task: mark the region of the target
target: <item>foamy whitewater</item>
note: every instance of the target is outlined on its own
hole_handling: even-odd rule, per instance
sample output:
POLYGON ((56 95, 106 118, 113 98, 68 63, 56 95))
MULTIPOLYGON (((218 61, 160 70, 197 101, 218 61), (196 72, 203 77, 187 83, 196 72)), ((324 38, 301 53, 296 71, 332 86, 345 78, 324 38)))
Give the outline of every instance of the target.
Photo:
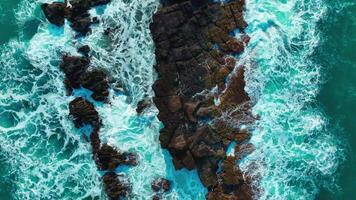
MULTIPOLYGON (((121 168, 117 170, 127 175, 133 187, 132 199, 150 199, 153 194, 149 185, 155 178, 165 177, 173 181, 173 190, 166 195, 164 199, 204 199, 207 191, 200 182, 196 171, 181 170, 175 171, 169 153, 161 149, 158 138, 161 125, 156 116, 158 111, 153 107, 140 117, 135 112, 137 102, 146 96, 154 96, 151 87, 156 77, 153 67, 155 62, 154 47, 149 30, 149 23, 159 4, 157 0, 114 0, 106 6, 98 7, 90 11, 92 16, 98 15, 103 23, 92 27, 93 33, 86 38, 74 39, 75 34, 67 24, 64 28, 55 27, 45 20, 39 8, 40 4, 48 1, 23 0, 15 11, 17 22, 20 28, 35 20, 42 20, 37 31, 30 40, 26 40, 28 33, 20 32, 19 37, 2 46, 0 52, 0 75, 2 79, 0 87, 0 153, 9 167, 14 199, 105 199, 100 179, 101 175, 91 157, 90 144, 83 139, 81 130, 75 129, 69 118, 68 104, 74 97, 66 96, 63 82, 64 76, 59 69, 60 55, 65 52, 77 55, 76 50, 81 44, 88 44, 92 50, 92 65, 106 69, 112 77, 110 104, 95 103, 102 119, 101 139, 123 151, 130 151, 138 153, 140 163, 137 167, 121 168), (108 37, 103 35, 106 27, 116 28, 113 34, 108 37), (119 87, 123 88, 124 92, 119 91, 119 87)), ((252 111, 260 117, 254 127, 252 142, 257 149, 240 163, 246 174, 253 177, 254 183, 259 190, 259 199, 312 199, 321 187, 333 187, 333 177, 342 155, 337 149, 337 140, 325 129, 327 122, 322 113, 314 103, 320 84, 320 67, 315 65, 309 58, 319 40, 316 30, 316 23, 323 15, 325 8, 321 0, 308 1, 304 0, 277 1, 257 0, 247 0, 246 19, 249 25, 248 33, 251 37, 251 42, 239 61, 247 67, 247 90, 256 103, 252 111)), ((88 96, 86 91, 76 91, 75 96, 88 96)))
POLYGON ((339 163, 343 158, 343 153, 338 150, 338 141, 326 127, 328 122, 322 112, 315 103, 321 82, 321 67, 312 62, 311 57, 319 41, 317 29, 317 22, 322 18, 326 8, 322 0, 299 0, 281 1, 247 0, 247 11, 245 15, 249 26, 247 31, 251 37, 251 41, 243 59, 248 70, 246 91, 255 99, 256 104, 253 108, 253 112, 261 118, 256 123, 251 141, 255 146, 256 150, 241 162, 242 168, 253 177, 254 184, 259 190, 258 199, 278 199, 282 200, 313 199, 320 189, 335 188, 334 176, 339 163))

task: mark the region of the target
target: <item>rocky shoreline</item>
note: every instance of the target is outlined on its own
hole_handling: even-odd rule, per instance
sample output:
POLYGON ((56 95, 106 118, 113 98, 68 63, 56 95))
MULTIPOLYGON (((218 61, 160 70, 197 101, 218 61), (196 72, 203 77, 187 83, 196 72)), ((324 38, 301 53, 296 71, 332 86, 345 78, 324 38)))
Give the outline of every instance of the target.
MULTIPOLYGON (((76 128, 81 128, 88 125, 92 128, 88 139, 91 145, 93 157, 98 169, 104 173, 102 178, 106 193, 109 199, 115 200, 128 197, 131 189, 130 183, 125 180, 124 175, 114 172, 118 167, 123 165, 130 166, 136 166, 138 162, 136 154, 127 152, 121 152, 115 148, 107 144, 101 142, 99 134, 102 123, 99 114, 96 110, 94 104, 87 99, 80 97, 76 97, 69 105, 70 116, 76 128)), ((66 54, 62 56, 60 67, 65 75, 64 83, 66 87, 68 95, 73 95, 73 90, 84 88, 92 92, 91 97, 94 101, 109 103, 108 97, 109 95, 109 87, 108 74, 102 69, 90 65, 90 56, 89 58, 90 48, 87 44, 78 48, 78 52, 83 56, 75 56, 66 54)), ((59 26, 63 26, 66 18, 70 22, 70 26, 77 32, 79 38, 91 33, 90 24, 99 23, 99 19, 95 18, 91 18, 88 11, 95 6, 107 4, 111 0, 71 0, 63 2, 55 2, 50 4, 44 3, 41 7, 47 19, 53 24, 59 26)))
POLYGON ((250 112, 251 105, 249 96, 245 91, 244 66, 235 66, 237 62, 236 57, 241 54, 249 41, 249 37, 244 31, 247 25, 243 18, 245 0, 233 0, 223 4, 200 0, 168 0, 162 1, 162 5, 153 18, 153 22, 150 27, 156 47, 156 63, 155 68, 159 76, 153 87, 155 93, 154 102, 159 110, 158 118, 165 126, 160 132, 161 147, 168 149, 173 158, 173 162, 176 169, 186 168, 190 170, 197 169, 200 178, 204 186, 208 188, 207 199, 214 200, 228 199, 245 200, 252 199, 253 194, 248 178, 243 175, 237 164, 242 157, 254 149, 248 142, 250 135, 243 125, 247 125, 253 122, 254 118, 250 112), (227 148, 235 142, 235 155, 226 155, 227 148), (234 36, 235 32, 239 34, 239 40, 234 36))
MULTIPOLYGON (((244 31, 247 25, 243 18, 245 0, 232 0, 224 4, 201 0, 165 0, 153 18, 153 22, 150 27, 153 39, 156 45, 156 63, 155 68, 159 76, 153 87, 155 94, 153 101, 159 111, 158 117, 165 127, 160 132, 159 139, 162 147, 168 149, 173 158, 173 162, 176 169, 186 168, 190 170, 196 169, 203 184, 209 191, 206 198, 212 200, 228 199, 245 200, 252 199, 253 194, 248 178, 242 173, 237 164, 242 157, 254 149, 248 142, 250 135, 248 131, 244 126, 255 121, 250 112, 251 104, 249 96, 244 90, 245 85, 244 76, 244 66, 237 66, 237 56, 242 53, 250 38, 244 31), (234 155, 227 155, 227 151, 234 143, 234 155), (240 35, 237 40, 236 34, 240 35)), ((65 75, 64 83, 66 87, 68 95, 72 95, 74 90, 85 88, 91 91, 91 100, 81 97, 77 97, 69 103, 70 116, 76 128, 90 125, 91 129, 89 139, 92 149, 93 158, 98 169, 105 173, 102 178, 107 195, 111 199, 129 198, 131 187, 122 174, 116 174, 115 169, 122 165, 135 166, 139 163, 136 154, 127 152, 122 152, 101 141, 99 136, 102 122, 98 113, 92 101, 109 103, 109 91, 110 85, 107 72, 90 64, 90 48, 87 44, 78 48, 80 56, 64 54, 59 67, 65 75)), ((90 25, 101 22, 98 18, 89 16, 89 9, 95 6, 110 3, 110 0, 70 0, 63 2, 44 3, 41 7, 48 21, 58 26, 63 26, 66 20, 70 21, 70 26, 78 33, 78 37, 84 37, 91 32, 90 25)), ((152 189, 155 193, 153 199, 160 199, 163 193, 170 190, 170 180, 159 178, 152 183, 152 189)), ((152 100, 145 98, 138 106, 137 111, 139 115, 152 100)))

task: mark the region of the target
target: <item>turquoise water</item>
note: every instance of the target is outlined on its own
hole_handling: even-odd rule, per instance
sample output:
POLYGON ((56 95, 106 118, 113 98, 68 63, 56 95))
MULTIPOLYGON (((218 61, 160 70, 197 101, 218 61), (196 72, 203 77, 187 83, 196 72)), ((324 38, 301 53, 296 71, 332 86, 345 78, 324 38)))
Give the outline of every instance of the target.
MULTIPOLYGON (((154 12, 159 4, 155 1, 114 1, 107 6, 91 10, 92 16, 101 15, 104 25, 93 27, 94 34, 79 40, 73 40, 75 34, 69 26, 59 28, 49 24, 44 18, 39 9, 40 1, 23 0, 8 12, 14 20, 10 24, 15 29, 11 35, 1 34, 2 42, 0 58, 2 82, 0 88, 0 143, 0 147, 1 199, 105 199, 100 179, 100 174, 92 160, 90 146, 73 126, 68 116, 68 103, 74 98, 65 96, 65 89, 63 85, 63 75, 58 66, 61 52, 67 52, 76 55, 76 48, 82 44, 90 44, 93 52, 92 64, 107 69, 116 81, 123 85, 129 96, 111 91, 111 104, 97 106, 104 123, 101 133, 102 140, 116 146, 122 150, 129 150, 138 153, 141 162, 138 166, 124 171, 133 184, 133 199, 139 199, 153 195, 149 184, 157 177, 166 177, 173 181, 173 189, 165 198, 170 199, 204 199, 206 190, 201 184, 195 171, 174 171, 170 155, 159 147, 158 137, 160 124, 156 117, 158 111, 154 109, 139 118, 135 112, 135 104, 146 95, 153 96, 151 86, 156 77, 153 68, 154 58, 153 45, 148 26, 154 12), (103 37, 104 27, 118 27, 117 33, 108 38, 103 37)), ((6 5, 1 4, 5 10, 6 5)))
MULTIPOLYGON (((65 90, 62 81, 64 77, 58 67, 61 52, 76 54, 76 48, 82 44, 89 44, 93 51, 92 64, 107 69, 113 77, 114 85, 119 84, 124 86, 127 96, 112 90, 110 98, 111 104, 97 106, 104 123, 101 133, 101 139, 122 150, 138 152, 140 159, 139 166, 123 170, 133 184, 133 199, 144 199, 153 195, 150 186, 151 180, 163 176, 173 181, 173 189, 164 199, 203 199, 207 191, 201 184, 195 171, 175 171, 168 153, 159 147, 158 132, 161 126, 156 117, 157 111, 154 107, 141 116, 136 116, 135 104, 146 95, 153 96, 151 87, 156 77, 153 67, 154 61, 154 47, 148 28, 151 18, 158 6, 157 0, 115 0, 109 5, 91 10, 92 16, 101 15, 103 26, 93 26, 93 34, 80 40, 73 39, 75 33, 67 26, 60 28, 50 25, 44 18, 38 6, 46 0, 0 0, 1 19, 0 24, 4 29, 0 34, 0 61, 2 81, 0 87, 0 199, 105 199, 99 174, 91 158, 90 147, 68 118, 68 103, 74 98, 65 96, 65 90), (117 32, 108 38, 103 36, 105 27, 118 27, 117 32)), ((260 116, 251 140, 257 149, 240 163, 243 170, 253 177, 255 186, 261 189, 259 199, 353 199, 353 190, 356 186, 355 144, 356 140, 352 130, 356 130, 352 112, 355 108, 355 57, 353 53, 355 26, 355 6, 352 1, 292 0, 287 1, 247 0, 246 19, 249 23, 248 32, 252 40, 239 62, 247 67, 247 90, 256 103, 252 111, 260 116)))

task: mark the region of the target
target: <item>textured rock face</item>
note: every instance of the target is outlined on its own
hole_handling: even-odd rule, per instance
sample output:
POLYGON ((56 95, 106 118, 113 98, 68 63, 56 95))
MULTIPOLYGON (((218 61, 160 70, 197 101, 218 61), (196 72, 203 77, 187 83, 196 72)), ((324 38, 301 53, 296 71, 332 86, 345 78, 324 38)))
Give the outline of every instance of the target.
POLYGON ((162 178, 158 178, 151 183, 151 187, 152 189, 155 193, 154 197, 153 195, 153 200, 156 200, 161 199, 161 198, 163 194, 164 193, 169 191, 171 187, 171 182, 169 180, 162 178))
MULTIPOLYGON (((113 171, 121 165, 125 165, 134 166, 138 164, 137 155, 133 153, 121 152, 107 144, 102 144, 99 134, 102 125, 100 117, 93 104, 88 100, 81 97, 77 97, 69 104, 70 116, 75 126, 79 128, 87 125, 91 125, 90 142, 92 148, 93 158, 99 170, 103 170, 107 171, 103 177, 103 181, 106 193, 110 199, 114 200, 127 198, 131 190, 130 185, 127 181, 121 180, 124 179, 113 171)), ((91 96, 94 100, 108 103, 109 87, 108 76, 104 70, 90 66, 90 59, 89 55, 90 49, 89 45, 84 45, 77 50, 84 56, 79 56, 63 55, 60 67, 65 74, 65 78, 64 82, 67 90, 68 95, 71 95, 73 89, 86 88, 92 92, 91 96)), ((58 26, 64 25, 65 19, 71 22, 70 26, 76 31, 83 36, 90 32, 90 25, 94 23, 99 23, 99 19, 95 18, 91 19, 88 10, 94 6, 106 4, 111 0, 71 0, 63 3, 57 2, 49 4, 45 3, 41 7, 47 19, 52 23, 58 26)))
POLYGON ((107 172, 103 177, 103 179, 105 190, 110 200, 116 200, 121 199, 124 197, 128 196, 131 189, 129 185, 130 184, 125 183, 122 181, 120 181, 120 178, 116 173, 112 172, 107 172))
POLYGON ((156 55, 157 63, 155 67, 160 77, 153 86, 155 93, 154 103, 160 111, 158 117, 164 126, 160 133, 160 140, 162 148, 167 148, 173 157, 173 163, 177 169, 185 168, 192 169, 197 168, 202 183, 210 190, 207 199, 251 199, 252 194, 251 189, 237 167, 237 156, 231 158, 226 156, 227 147, 232 141, 236 141, 240 144, 249 139, 248 134, 243 134, 239 128, 228 122, 223 116, 227 116, 235 120, 242 120, 249 112, 249 105, 250 99, 245 91, 244 66, 237 66, 235 70, 236 61, 235 56, 242 53, 250 38, 243 32, 247 25, 243 18, 244 0, 236 0, 223 4, 197 0, 163 1, 163 5, 157 12, 150 27, 156 47, 156 55), (232 34, 237 29, 240 33, 240 39, 236 39, 232 34), (221 172, 219 168, 219 162, 223 162, 221 172), (243 106, 245 110, 235 109, 243 106))
POLYGON ((46 17, 51 23, 56 25, 58 26, 62 26, 64 25, 65 13, 66 6, 65 3, 57 2, 53 2, 55 3, 49 4, 46 3, 41 5, 41 7, 46 17))
POLYGON ((54 2, 50 4, 46 3, 41 5, 41 7, 47 19, 52 23, 58 26, 63 26, 65 18, 72 23, 69 25, 76 31, 81 34, 84 35, 91 31, 90 26, 91 24, 96 23, 96 19, 91 19, 89 12, 88 13, 89 9, 95 6, 102 5, 109 3, 112 0, 66 0, 65 3, 59 2, 54 2))
POLYGON ((71 93, 72 89, 79 89, 81 86, 93 92, 92 97, 94 100, 101 101, 106 101, 109 94, 109 85, 107 75, 102 69, 98 69, 88 70, 90 62, 88 57, 84 57, 72 56, 65 55, 62 59, 60 66, 66 76, 65 82, 68 92, 71 93))
POLYGON ((76 127, 79 128, 85 125, 89 125, 96 126, 100 123, 99 115, 97 111, 95 109, 92 103, 89 102, 82 98, 77 98, 71 102, 70 103, 69 107, 70 111, 70 116, 71 116, 76 127))

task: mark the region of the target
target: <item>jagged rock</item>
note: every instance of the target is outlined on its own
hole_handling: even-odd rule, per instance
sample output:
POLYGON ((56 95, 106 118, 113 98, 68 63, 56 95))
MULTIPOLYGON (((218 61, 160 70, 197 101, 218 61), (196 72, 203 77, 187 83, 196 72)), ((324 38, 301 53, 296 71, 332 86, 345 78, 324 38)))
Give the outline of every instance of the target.
POLYGON ((236 158, 231 156, 229 156, 223 161, 222 166, 222 171, 221 175, 223 183, 223 184, 230 185, 237 185, 244 180, 241 172, 237 167, 236 158))
POLYGON ((107 144, 103 144, 97 152, 96 155, 96 161, 99 169, 102 170, 113 170, 119 166, 120 165, 125 165, 136 166, 137 164, 137 158, 136 154, 130 153, 121 153, 116 149, 112 147, 107 144))
POLYGON ((93 69, 95 70, 88 71, 83 74, 80 78, 80 82, 81 86, 90 90, 94 93, 91 95, 94 100, 99 101, 107 101, 107 99, 109 95, 109 85, 107 75, 103 70, 99 69, 93 69))
POLYGON ((137 113, 140 114, 148 107, 152 104, 150 103, 152 103, 150 98, 144 98, 144 99, 138 102, 136 110, 137 113))
POLYGON ((80 84, 80 79, 83 74, 85 73, 89 66, 90 62, 88 58, 75 56, 64 55, 62 58, 62 63, 61 61, 60 67, 65 74, 66 76, 66 83, 67 89, 72 88, 79 88, 81 83, 80 84))
POLYGON ((233 74, 230 80, 230 84, 229 84, 221 98, 221 104, 224 106, 229 106, 238 105, 249 101, 250 99, 248 95, 244 89, 245 88, 244 71, 245 71, 243 67, 240 67, 235 74, 233 74))
POLYGON ((163 178, 159 178, 155 180, 154 180, 151 185, 152 190, 155 192, 166 192, 170 190, 171 184, 169 180, 163 178))
POLYGON ((65 11, 66 7, 65 3, 59 2, 54 2, 50 4, 46 3, 45 3, 41 5, 41 9, 42 9, 45 15, 49 22, 58 26, 63 26, 65 21, 65 11))
POLYGON ((81 127, 86 124, 93 125, 93 126, 98 124, 100 120, 98 112, 95 109, 92 103, 89 102, 83 98, 79 97, 70 102, 69 107, 70 111, 70 115, 72 118, 74 123, 77 128, 81 127))
MULTIPOLYGON (((158 119, 162 121, 164 127, 160 132, 160 140, 162 148, 167 148, 172 156, 174 165, 176 169, 186 168, 190 169, 197 168, 199 176, 204 186, 208 187, 210 199, 214 197, 225 199, 238 199, 240 194, 229 192, 230 186, 218 183, 223 179, 230 183, 234 181, 227 179, 217 172, 219 162, 225 160, 227 147, 234 140, 244 139, 244 134, 236 134, 239 130, 231 125, 234 120, 242 119, 244 113, 239 111, 232 114, 231 110, 248 103, 250 99, 244 89, 244 72, 239 69, 235 72, 236 59, 232 57, 241 53, 249 41, 249 37, 243 32, 247 25, 242 14, 245 1, 241 0, 228 1, 223 4, 205 0, 163 0, 163 5, 153 17, 153 23, 149 26, 156 46, 155 52, 157 61, 155 68, 159 77, 153 86, 155 96, 153 100, 159 111, 158 119), (236 28, 243 36, 239 39, 232 36, 236 28)), ((238 184, 248 186, 242 179, 238 184)), ((224 176, 230 172, 226 171, 224 176)))
POLYGON ((108 172, 103 176, 103 180, 106 193, 108 196, 110 200, 115 200, 123 198, 126 198, 131 190, 130 186, 127 184, 120 181, 118 175, 117 175, 113 172, 108 172))
POLYGON ((190 103, 185 103, 184 106, 184 111, 186 115, 188 120, 191 122, 196 123, 197 121, 196 116, 195 118, 195 114, 198 108, 200 103, 198 102, 188 102, 190 103))
POLYGON ((209 158, 205 158, 198 161, 200 162, 197 163, 198 167, 198 174, 204 186, 208 188, 215 185, 216 184, 218 179, 216 174, 217 168, 218 170, 217 162, 213 160, 209 160, 209 158))
POLYGON ((90 51, 90 47, 87 45, 83 45, 85 46, 80 46, 82 47, 78 48, 78 52, 83 54, 84 56, 88 56, 88 55, 90 51))
POLYGON ((171 140, 169 146, 169 148, 172 148, 176 150, 183 150, 187 148, 187 142, 184 135, 182 134, 176 134, 171 140))
POLYGON ((70 6, 67 7, 67 0, 65 3, 59 2, 55 2, 51 4, 45 3, 41 5, 41 7, 47 19, 52 23, 56 25, 60 26, 64 25, 64 19, 67 18, 71 22, 70 26, 76 31, 84 35, 91 31, 90 26, 93 23, 98 23, 97 19, 92 21, 88 12, 91 7, 106 4, 110 2, 110 0, 69 0, 70 6))

